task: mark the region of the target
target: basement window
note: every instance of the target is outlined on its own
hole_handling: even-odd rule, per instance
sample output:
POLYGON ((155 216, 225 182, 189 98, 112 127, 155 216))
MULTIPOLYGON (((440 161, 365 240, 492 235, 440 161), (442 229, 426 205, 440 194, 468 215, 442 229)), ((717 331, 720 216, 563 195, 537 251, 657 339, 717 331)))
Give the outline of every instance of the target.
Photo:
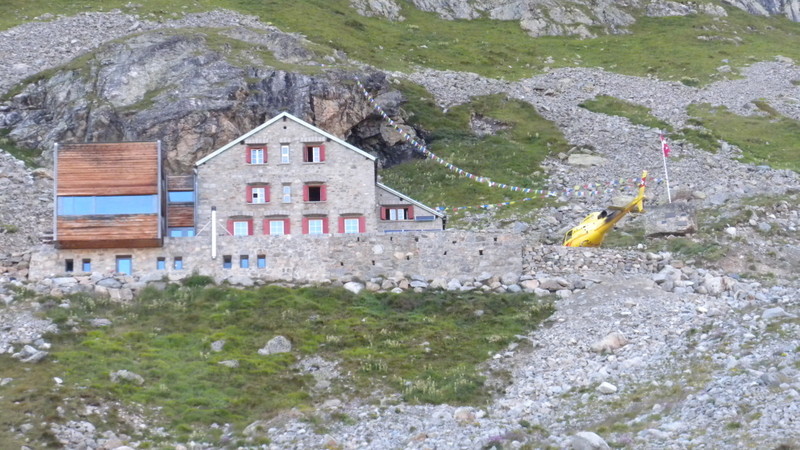
POLYGON ((66 259, 65 262, 65 272, 73 272, 74 270, 74 263, 73 259, 66 259))
POLYGON ((166 268, 166 261, 165 257, 158 257, 157 260, 156 269, 159 270, 165 270, 166 268))
POLYGON ((266 256, 264 255, 257 255, 257 267, 261 269, 266 268, 266 256))
POLYGON ((174 270, 183 270, 184 267, 182 257, 174 257, 173 264, 173 266, 174 270))
POLYGON ((231 269, 232 267, 232 256, 230 255, 224 255, 223 258, 223 269, 231 269))
POLYGON ((82 262, 81 268, 82 272, 91 272, 91 259, 83 259, 82 262))
POLYGON ((249 256, 247 255, 240 255, 239 259, 240 265, 239 267, 245 269, 249 268, 249 256))

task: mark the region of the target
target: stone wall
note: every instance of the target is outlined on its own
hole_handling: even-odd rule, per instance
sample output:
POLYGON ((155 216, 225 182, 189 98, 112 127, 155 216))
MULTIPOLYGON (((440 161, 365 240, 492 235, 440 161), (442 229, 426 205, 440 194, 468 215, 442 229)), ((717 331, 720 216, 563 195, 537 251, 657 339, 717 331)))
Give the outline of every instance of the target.
POLYGON ((145 249, 57 250, 50 246, 41 246, 34 251, 31 258, 29 278, 33 281, 65 275, 65 259, 73 259, 75 272, 80 272, 82 259, 91 259, 91 271, 103 274, 115 273, 117 256, 132 256, 134 274, 143 280, 180 279, 195 272, 213 277, 218 281, 239 277, 277 281, 308 282, 322 282, 347 279, 367 280, 378 277, 415 276, 428 280, 468 279, 480 274, 499 276, 509 273, 522 274, 524 242, 521 235, 459 231, 449 231, 389 234, 370 233, 341 235, 237 236, 222 236, 218 238, 217 258, 211 259, 211 242, 207 234, 191 238, 166 238, 164 247, 145 249), (240 268, 242 255, 247 255, 249 268, 240 268), (165 269, 157 270, 158 257, 165 258, 165 269), (182 259, 182 269, 176 270, 174 264, 175 256, 182 259), (266 267, 258 268, 259 255, 263 255, 266 267), (230 257, 230 268, 222 267, 226 257, 230 257))

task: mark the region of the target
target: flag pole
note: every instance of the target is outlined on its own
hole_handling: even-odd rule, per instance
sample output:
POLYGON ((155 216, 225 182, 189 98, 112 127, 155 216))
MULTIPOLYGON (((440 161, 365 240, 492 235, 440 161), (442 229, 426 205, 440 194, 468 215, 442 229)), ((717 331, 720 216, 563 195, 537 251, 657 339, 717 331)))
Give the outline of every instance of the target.
POLYGON ((662 159, 664 168, 666 187, 667 188, 668 202, 671 203, 671 198, 669 180, 666 161, 666 158, 670 150, 663 135, 661 135, 660 138, 662 146, 662 159))

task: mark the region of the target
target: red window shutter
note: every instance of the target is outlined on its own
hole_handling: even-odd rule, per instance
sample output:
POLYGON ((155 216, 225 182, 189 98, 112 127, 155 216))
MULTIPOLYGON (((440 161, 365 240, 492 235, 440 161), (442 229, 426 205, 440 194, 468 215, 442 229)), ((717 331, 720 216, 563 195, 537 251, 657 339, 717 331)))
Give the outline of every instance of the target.
POLYGON ((310 158, 309 156, 310 156, 311 151, 309 146, 304 146, 303 151, 303 161, 305 162, 309 162, 310 158))
POLYGON ((270 199, 270 186, 268 185, 264 187, 265 189, 265 197, 264 201, 269 203, 270 199))
POLYGON ((253 219, 248 219, 247 221, 248 231, 248 235, 253 235, 254 228, 253 225, 253 219))
POLYGON ((309 200, 309 187, 308 185, 304 185, 303 188, 303 200, 304 202, 308 202, 309 200))
POLYGON ((253 198, 252 193, 253 187, 248 185, 247 187, 246 185, 246 203, 250 203, 254 202, 252 200, 253 198))
POLYGON ((263 163, 266 164, 267 164, 268 160, 268 149, 266 145, 263 148, 263 163))
POLYGON ((407 219, 411 220, 414 219, 414 207, 413 205, 411 206, 406 207, 407 213, 407 219))
POLYGON ((388 216, 388 208, 386 207, 381 207, 380 216, 381 220, 387 220, 388 216))
POLYGON ((302 220, 302 234, 308 234, 309 230, 308 218, 304 217, 302 220))
POLYGON ((288 235, 289 233, 290 235, 290 220, 289 218, 285 218, 284 221, 284 234, 288 235))
POLYGON ((246 164, 251 164, 251 148, 248 146, 246 146, 245 149, 245 158, 246 164))
POLYGON ((359 233, 365 233, 366 231, 366 218, 363 216, 362 216, 358 218, 359 222, 359 233))
POLYGON ((269 221, 268 219, 264 219, 262 222, 262 230, 264 235, 268 235, 269 233, 270 228, 269 227, 269 221))
POLYGON ((320 148, 319 152, 320 158, 320 162, 325 161, 326 157, 325 156, 325 148, 324 144, 322 144, 318 147, 320 148))
POLYGON ((339 233, 344 233, 345 231, 345 218, 342 216, 340 216, 338 221, 338 225, 339 233))
POLYGON ((328 219, 329 218, 326 217, 322 218, 323 232, 323 234, 328 234, 329 232, 328 219))
POLYGON ((320 201, 324 202, 327 201, 327 186, 325 185, 321 185, 320 188, 320 201))
POLYGON ((227 222, 227 231, 231 234, 229 235, 233 235, 234 231, 234 221, 231 219, 230 218, 227 222))

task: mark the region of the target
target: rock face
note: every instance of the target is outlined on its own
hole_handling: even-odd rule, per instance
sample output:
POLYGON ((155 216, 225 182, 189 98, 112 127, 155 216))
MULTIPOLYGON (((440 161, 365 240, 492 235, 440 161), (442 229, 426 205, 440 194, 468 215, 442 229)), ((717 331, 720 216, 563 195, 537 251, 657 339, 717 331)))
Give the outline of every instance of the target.
MULTIPOLYGON (((706 14, 714 16, 727 16, 723 7, 709 3, 688 3, 665 0, 630 0, 623 3, 606 0, 589 2, 577 0, 511 0, 503 1, 481 0, 468 2, 449 0, 411 0, 420 10, 437 13, 441 17, 449 20, 487 17, 498 20, 518 21, 523 29, 533 36, 575 35, 586 38, 595 36, 593 29, 599 28, 609 34, 626 33, 627 27, 635 22, 634 14, 658 17, 697 14, 706 14)), ((764 15, 784 15, 794 21, 800 21, 800 0, 730 0, 725 2, 753 14, 764 15)), ((403 20, 397 0, 352 0, 351 4, 361 14, 367 16, 383 16, 393 20, 403 20)))
MULTIPOLYGON (((185 172, 194 161, 282 111, 287 111, 335 135, 347 138, 353 136, 356 144, 365 144, 366 150, 379 148, 394 157, 411 154, 399 137, 386 132, 381 121, 360 93, 352 87, 353 74, 336 70, 310 75, 307 68, 324 65, 315 61, 316 56, 305 48, 306 42, 295 36, 276 31, 232 30, 190 30, 177 34, 155 30, 104 46, 72 67, 63 68, 47 78, 27 86, 1 109, 0 126, 10 130, 9 137, 21 146, 43 150, 46 163, 50 160, 52 145, 57 142, 89 142, 135 140, 161 140, 168 159, 168 170, 175 173, 185 172), (291 72, 270 67, 270 60, 297 65, 297 71, 291 72), (235 50, 243 45, 248 51, 235 50)), ((380 95, 387 85, 383 75, 364 76, 367 87, 380 95)), ((398 92, 380 96, 391 113, 404 100, 398 92)))

